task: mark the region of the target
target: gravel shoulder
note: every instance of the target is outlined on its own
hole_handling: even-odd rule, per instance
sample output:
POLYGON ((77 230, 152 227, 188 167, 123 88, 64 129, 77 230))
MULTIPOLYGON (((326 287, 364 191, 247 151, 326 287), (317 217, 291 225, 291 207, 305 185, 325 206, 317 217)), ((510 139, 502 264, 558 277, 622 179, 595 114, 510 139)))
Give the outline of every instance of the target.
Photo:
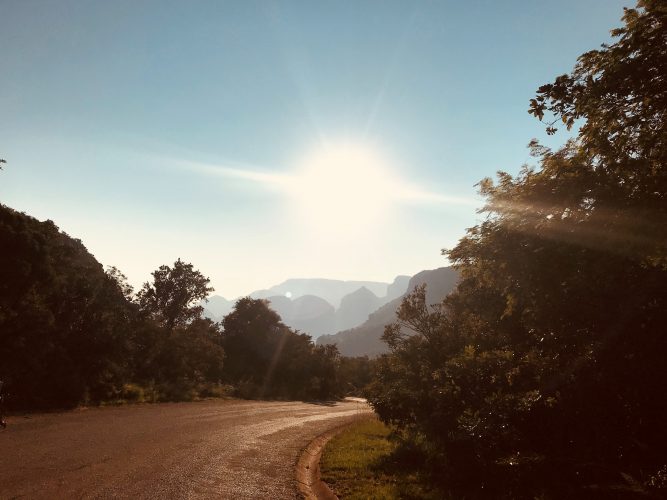
POLYGON ((313 439, 327 430, 370 411, 366 403, 350 400, 329 404, 211 400, 200 402, 98 408, 59 413, 9 417, 7 430, 0 432, 0 498, 108 498, 298 498, 294 473, 294 466, 300 451, 313 439))

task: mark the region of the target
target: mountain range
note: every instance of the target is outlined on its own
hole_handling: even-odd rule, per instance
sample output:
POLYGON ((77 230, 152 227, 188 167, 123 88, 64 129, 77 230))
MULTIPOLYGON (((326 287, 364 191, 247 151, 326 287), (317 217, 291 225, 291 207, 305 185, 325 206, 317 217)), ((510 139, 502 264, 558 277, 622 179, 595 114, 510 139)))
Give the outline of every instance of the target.
MULTIPOLYGON (((295 298, 307 295, 312 295, 320 297, 329 303, 336 309, 338 309, 343 298, 347 295, 354 292, 363 287, 365 287, 378 297, 382 297, 386 296, 388 290, 391 285, 385 282, 363 281, 348 281, 328 279, 289 279, 284 282, 265 290, 259 290, 251 293, 249 297, 256 298, 268 298, 276 296, 285 296, 295 298)), ((396 279, 403 278, 410 278, 406 277, 399 277, 396 279)), ((407 279, 405 284, 407 287, 407 279)))
MULTIPOLYGON (((286 325, 312 336, 320 345, 336 344, 343 355, 348 356, 370 355, 375 356, 387 350, 380 338, 386 325, 395 320, 395 314, 405 294, 421 284, 427 284, 427 301, 432 304, 439 302, 455 287, 459 275, 451 268, 444 267, 439 269, 423 271, 413 276, 397 276, 392 283, 361 281, 347 281, 324 279, 291 279, 268 289, 255 291, 249 296, 267 300, 286 325)), ((205 315, 216 321, 220 320, 233 309, 235 302, 220 296, 211 296, 207 302, 202 304, 205 308, 205 315)))
MULTIPOLYGON (((293 328, 309 334, 314 338, 326 334, 330 334, 359 325, 365 321, 371 313, 386 303, 403 294, 407 288, 410 276, 396 276, 392 283, 365 281, 348 281, 324 279, 291 279, 268 289, 252 292, 249 297, 266 299, 280 316, 285 324, 293 328)), ((202 304, 205 316, 218 322, 233 309, 235 301, 231 301, 215 294, 202 304)))
MULTIPOLYGON (((365 322, 359 326, 331 335, 320 336, 316 341, 317 345, 335 344, 343 356, 376 356, 387 352, 387 346, 381 340, 385 325, 392 323, 396 318, 396 312, 401 303, 403 295, 387 303, 371 314, 365 322)), ((440 302, 455 288, 459 278, 458 274, 452 267, 445 267, 432 270, 423 271, 410 278, 406 293, 412 291, 417 285, 426 284, 426 299, 428 304, 435 304, 440 302)))

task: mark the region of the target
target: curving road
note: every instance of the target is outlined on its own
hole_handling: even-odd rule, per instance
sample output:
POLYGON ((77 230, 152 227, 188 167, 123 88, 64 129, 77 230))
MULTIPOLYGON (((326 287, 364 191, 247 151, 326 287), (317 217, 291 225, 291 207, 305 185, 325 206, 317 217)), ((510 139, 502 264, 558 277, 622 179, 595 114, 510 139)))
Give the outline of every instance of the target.
POLYGON ((0 432, 0 498, 268 498, 297 498, 294 468, 300 450, 320 433, 370 411, 365 403, 353 400, 332 404, 316 404, 297 402, 212 401, 147 405, 79 410, 71 412, 10 417, 8 429, 0 432))

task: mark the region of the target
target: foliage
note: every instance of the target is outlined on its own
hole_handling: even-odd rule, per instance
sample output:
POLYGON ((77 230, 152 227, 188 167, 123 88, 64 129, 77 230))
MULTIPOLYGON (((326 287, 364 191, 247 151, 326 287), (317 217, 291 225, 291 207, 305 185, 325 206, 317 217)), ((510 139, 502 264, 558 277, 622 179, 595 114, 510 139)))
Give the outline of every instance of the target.
POLYGON ((247 297, 238 300, 233 311, 223 319, 223 346, 227 355, 225 371, 228 382, 239 384, 243 397, 273 397, 315 399, 326 399, 338 395, 339 389, 336 378, 339 356, 335 346, 314 346, 309 336, 293 331, 282 323, 279 315, 269 307, 266 301, 247 297))
POLYGON ((368 360, 345 361, 344 386, 339 382, 340 357, 335 346, 314 346, 309 336, 290 330, 264 302, 246 298, 238 301, 235 309, 220 325, 200 316, 203 309, 199 304, 212 289, 208 279, 191 265, 178 259, 172 267, 162 266, 153 273, 153 282, 145 284, 136 296, 123 273, 114 266, 105 271, 80 242, 59 231, 51 221, 41 222, 0 205, 0 245, 3 249, 0 272, 0 380, 6 380, 10 406, 15 409, 40 409, 70 407, 79 404, 170 401, 229 394, 232 384, 239 396, 314 399, 328 399, 342 395, 343 388, 360 389, 369 380, 368 360))
POLYGON ((117 287, 121 292, 126 301, 131 302, 133 299, 134 289, 128 282, 127 278, 117 267, 113 266, 107 266, 106 274, 110 279, 114 281, 117 287))
MULTIPOLYGON (((146 400, 191 399, 220 383, 224 356, 218 326, 208 320, 195 318, 196 308, 174 314, 174 327, 170 329, 163 315, 156 314, 157 321, 137 315, 138 306, 131 302, 132 290, 125 277, 117 268, 111 267, 106 272, 80 242, 59 231, 52 221, 42 222, 0 205, 0 245, 3 249, 0 271, 0 378, 5 381, 11 408, 42 409, 128 399, 146 400), (147 397, 131 387, 139 387, 154 395, 147 397)), ((201 275, 189 266, 176 263, 175 269, 186 269, 171 276, 196 278, 201 275)))
POLYGON ((171 268, 165 264, 152 273, 153 283, 146 282, 138 293, 137 298, 141 311, 147 316, 157 321, 170 330, 176 327, 182 327, 202 315, 203 309, 199 302, 205 299, 214 289, 208 286, 210 280, 194 269, 192 264, 185 263, 178 259, 171 268))
MULTIPOLYGON (((122 272, 113 266, 105 271, 80 242, 59 231, 51 221, 41 222, 0 205, 0 244, 4 250, 0 265, 0 380, 5 380, 11 408, 41 409, 107 402, 185 400, 229 393, 229 384, 234 384, 240 396, 315 399, 326 399, 338 396, 341 392, 338 376, 340 358, 334 346, 314 346, 309 336, 289 330, 263 300, 241 299, 222 325, 201 317, 202 307, 197 304, 211 291, 208 280, 190 264, 177 260, 173 267, 162 266, 153 273, 154 283, 146 283, 136 297, 122 272)), ((356 381, 354 369, 348 369, 346 377, 356 381)))
POLYGON ((139 325, 135 336, 136 354, 134 361, 134 379, 144 386, 153 386, 160 400, 190 400, 210 392, 210 384, 219 384, 223 377, 224 350, 221 345, 221 337, 218 325, 205 318, 200 318, 187 325, 170 331, 164 326, 156 323, 144 322, 139 325))
POLYGON ((375 363, 375 359, 370 359, 366 356, 354 357, 343 357, 340 358, 340 362, 337 373, 339 386, 344 390, 346 395, 351 396, 363 396, 366 388, 373 380, 375 363))
POLYGON ((664 464, 667 378, 663 357, 667 349, 667 164, 667 11, 662 1, 645 1, 624 13, 625 27, 614 31, 616 43, 582 55, 573 73, 540 88, 530 110, 541 120, 548 111, 570 127, 585 119, 576 139, 554 152, 533 141, 530 148, 540 167, 525 167, 516 178, 500 171, 497 182, 486 179, 479 184, 488 218, 473 228, 448 255, 463 275, 457 291, 436 308, 427 308, 423 289, 410 294, 399 311, 399 322, 387 328, 384 337, 392 352, 381 360, 370 400, 382 418, 412 433, 432 455, 433 463, 453 483, 481 485, 490 496, 520 497, 558 491, 560 495, 579 495, 594 483, 612 484, 626 495, 648 492, 664 464), (541 485, 531 484, 530 477, 543 481, 541 485))
POLYGON ((130 347, 127 341, 133 311, 114 280, 104 273, 102 267, 87 251, 81 242, 61 233, 52 221, 42 222, 0 205, 0 246, 3 250, 0 269, 0 378, 6 381, 11 405, 22 407, 47 407, 73 405, 85 399, 98 400, 106 398, 127 374, 127 357, 130 347))

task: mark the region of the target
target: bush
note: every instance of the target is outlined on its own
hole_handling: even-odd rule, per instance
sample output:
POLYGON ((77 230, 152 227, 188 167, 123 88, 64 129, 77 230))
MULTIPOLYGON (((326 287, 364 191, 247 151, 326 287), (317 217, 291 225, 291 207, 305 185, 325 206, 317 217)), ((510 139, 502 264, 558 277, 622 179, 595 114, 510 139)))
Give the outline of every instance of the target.
POLYGON ((144 389, 140 386, 136 384, 128 383, 123 385, 120 395, 121 399, 129 402, 136 403, 140 403, 145 402, 146 398, 145 397, 144 389))

